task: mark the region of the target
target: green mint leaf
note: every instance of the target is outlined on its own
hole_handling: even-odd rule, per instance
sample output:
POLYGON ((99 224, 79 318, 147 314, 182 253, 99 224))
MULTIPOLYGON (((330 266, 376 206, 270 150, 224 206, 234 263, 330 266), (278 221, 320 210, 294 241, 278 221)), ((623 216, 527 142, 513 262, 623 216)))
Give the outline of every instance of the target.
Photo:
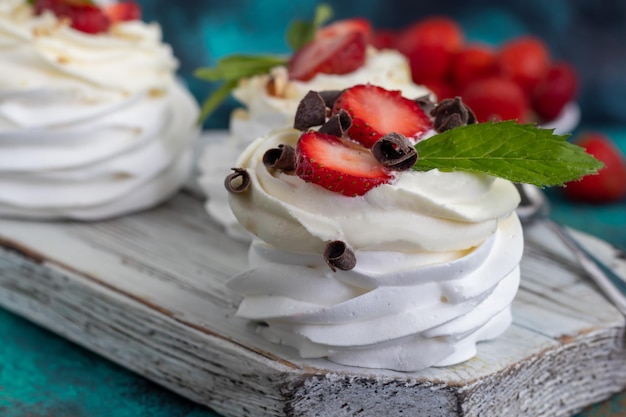
POLYGON ((287 63, 287 59, 271 56, 259 56, 233 55, 224 58, 218 61, 215 67, 207 68, 199 68, 193 74, 200 79, 213 82, 223 81, 225 83, 221 87, 216 90, 204 101, 199 119, 200 124, 226 99, 237 85, 240 79, 246 78, 261 74, 266 74, 273 68, 287 63))
POLYGON ((296 51, 300 49, 305 45, 313 40, 316 32, 319 27, 332 18, 333 12, 331 7, 326 4, 319 4, 316 9, 313 21, 296 20, 292 22, 287 31, 286 38, 287 43, 292 50, 296 51))
POLYGON ((413 169, 420 171, 435 169, 448 172, 458 170, 486 174, 518 182, 533 184, 541 187, 557 185, 597 172, 604 165, 580 147, 567 142, 567 135, 555 135, 552 129, 542 129, 532 125, 518 124, 512 121, 495 123, 482 123, 454 128, 417 143, 418 160, 413 169))

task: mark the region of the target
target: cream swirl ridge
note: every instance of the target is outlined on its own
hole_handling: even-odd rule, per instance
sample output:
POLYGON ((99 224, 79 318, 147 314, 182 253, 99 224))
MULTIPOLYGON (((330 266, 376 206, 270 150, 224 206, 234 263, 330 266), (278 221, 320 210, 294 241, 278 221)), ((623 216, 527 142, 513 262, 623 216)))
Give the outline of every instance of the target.
POLYGON ((0 215, 15 217, 99 219, 146 208, 164 200, 180 187, 190 172, 192 143, 199 133, 195 124, 199 106, 174 75, 177 64, 168 45, 162 44, 159 26, 138 21, 115 24, 109 32, 95 36, 78 32, 48 12, 35 17, 28 3, 21 1, 4 5, 0 12, 0 147, 0 215))
POLYGON ((390 184, 379 185, 360 197, 345 197, 281 172, 272 172, 261 162, 264 152, 281 144, 295 145, 300 133, 292 129, 281 129, 251 143, 237 163, 250 174, 251 187, 244 193, 231 195, 231 206, 240 223, 257 236, 250 249, 250 269, 232 279, 228 287, 244 296, 237 313, 241 317, 266 323, 257 330, 269 340, 296 348, 302 357, 325 357, 337 363, 356 366, 412 371, 432 366, 446 366, 464 361, 476 355, 476 342, 499 336, 511 323, 510 305, 519 285, 519 264, 523 248, 522 230, 514 210, 520 199, 512 184, 501 179, 460 172, 444 173, 437 171, 400 173, 390 184), (326 241, 341 240, 354 250, 357 261, 353 270, 332 272, 320 256, 326 241))

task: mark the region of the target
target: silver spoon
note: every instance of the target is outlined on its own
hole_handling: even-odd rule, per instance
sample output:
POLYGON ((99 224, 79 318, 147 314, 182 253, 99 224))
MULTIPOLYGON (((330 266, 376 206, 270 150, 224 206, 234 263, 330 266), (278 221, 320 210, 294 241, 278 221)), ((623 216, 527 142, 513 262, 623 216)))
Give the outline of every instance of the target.
POLYGON ((516 211, 522 223, 529 224, 533 222, 540 221, 548 227, 573 253, 589 276, 622 314, 626 315, 626 282, 619 276, 576 241, 567 230, 549 218, 549 207, 548 200, 540 189, 532 185, 516 183, 521 199, 520 205, 516 211))

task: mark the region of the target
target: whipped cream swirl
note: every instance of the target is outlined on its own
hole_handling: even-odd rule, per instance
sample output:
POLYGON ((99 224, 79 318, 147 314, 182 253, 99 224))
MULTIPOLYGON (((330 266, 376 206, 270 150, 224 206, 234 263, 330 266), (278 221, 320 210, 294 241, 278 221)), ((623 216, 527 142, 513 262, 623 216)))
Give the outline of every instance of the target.
POLYGON ((0 162, 0 215, 14 217, 96 219, 114 216, 152 206, 173 194, 188 176, 192 165, 191 149, 198 132, 195 122, 199 106, 174 75, 178 64, 169 46, 162 43, 159 25, 136 21, 114 24, 106 34, 90 35, 75 30, 49 12, 34 17, 31 6, 24 1, 11 0, 0 6, 0 162))
POLYGON ((206 208, 210 215, 226 228, 227 234, 242 240, 250 240, 250 236, 238 223, 229 208, 226 193, 223 186, 223 179, 230 171, 237 157, 252 141, 276 128, 292 126, 298 104, 308 91, 341 90, 359 84, 371 83, 389 90, 400 90, 406 98, 416 98, 430 94, 429 90, 412 82, 409 64, 405 57, 396 51, 390 50, 377 50, 368 46, 365 65, 351 73, 342 75, 318 74, 307 82, 289 80, 286 67, 275 67, 270 74, 257 76, 242 81, 232 95, 245 106, 234 111, 230 121, 230 135, 224 142, 208 144, 200 158, 199 167, 201 171, 199 182, 208 197, 206 208), (267 86, 271 79, 274 93, 270 94, 267 86))
POLYGON ((236 314, 242 317, 263 322, 258 331, 270 340, 297 348, 302 357, 325 357, 337 363, 356 366, 412 371, 432 366, 446 366, 468 360, 476 354, 476 342, 499 336, 511 323, 510 305, 518 288, 523 242, 521 226, 514 212, 520 197, 511 182, 493 177, 462 172, 408 171, 399 174, 394 182, 376 187, 361 197, 345 197, 281 172, 270 172, 261 161, 264 152, 281 144, 295 145, 301 132, 283 128, 255 141, 245 151, 237 163, 250 174, 251 186, 247 192, 230 196, 232 209, 241 224, 257 236, 250 249, 250 269, 232 279, 228 287, 245 296, 236 314), (332 272, 321 257, 325 242, 342 239, 354 252, 358 262, 353 270, 332 272))

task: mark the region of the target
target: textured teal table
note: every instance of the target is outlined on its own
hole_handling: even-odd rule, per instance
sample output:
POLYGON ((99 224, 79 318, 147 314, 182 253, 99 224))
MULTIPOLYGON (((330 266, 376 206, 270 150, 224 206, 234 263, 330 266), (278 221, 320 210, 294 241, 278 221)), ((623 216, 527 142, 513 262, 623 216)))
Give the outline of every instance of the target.
MULTIPOLYGON (((0 309, 0 417, 130 417, 141 416, 164 417, 217 417, 215 413, 192 403, 112 363, 10 313, 0 309)), ((604 206, 572 205, 562 199, 557 189, 550 193, 553 205, 553 217, 561 222, 596 235, 626 249, 626 201, 604 206)), ((623 416, 626 412, 626 393, 586 410, 580 417, 605 416, 623 416)), ((626 150, 626 128, 605 129, 618 143, 621 148, 626 150)))

